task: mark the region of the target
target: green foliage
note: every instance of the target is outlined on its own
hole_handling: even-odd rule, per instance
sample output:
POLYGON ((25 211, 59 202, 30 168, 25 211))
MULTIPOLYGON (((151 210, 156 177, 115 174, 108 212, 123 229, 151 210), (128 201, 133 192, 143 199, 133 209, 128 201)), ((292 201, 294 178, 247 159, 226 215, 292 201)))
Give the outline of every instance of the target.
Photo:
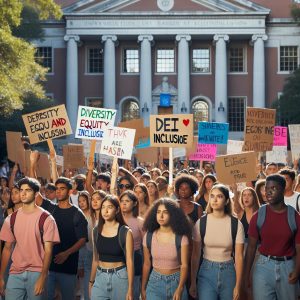
POLYGON ((278 113, 277 114, 277 122, 279 125, 296 124, 300 124, 300 68, 297 68, 291 76, 287 78, 286 82, 283 89, 283 94, 279 99, 274 102, 272 106, 277 109, 278 113))
POLYGON ((299 5, 293 4, 291 7, 291 15, 294 20, 298 23, 299 26, 300 22, 300 9, 299 5))

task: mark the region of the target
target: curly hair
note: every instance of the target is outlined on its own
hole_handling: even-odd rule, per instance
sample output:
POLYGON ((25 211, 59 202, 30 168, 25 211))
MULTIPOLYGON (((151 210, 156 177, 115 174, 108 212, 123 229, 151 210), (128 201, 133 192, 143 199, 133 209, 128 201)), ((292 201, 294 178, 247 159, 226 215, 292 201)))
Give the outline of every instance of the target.
POLYGON ((198 181, 197 180, 194 176, 185 174, 182 174, 176 178, 174 184, 175 188, 175 192, 178 194, 180 186, 182 183, 186 183, 190 186, 192 194, 194 195, 197 191, 199 187, 198 181))
POLYGON ((162 198, 157 200, 148 211, 146 215, 143 227, 143 231, 154 232, 161 227, 157 221, 157 210, 160 205, 164 205, 168 212, 170 217, 170 221, 169 225, 174 233, 180 235, 186 235, 190 240, 192 231, 192 226, 188 218, 183 211, 179 206, 177 202, 169 198, 162 198))

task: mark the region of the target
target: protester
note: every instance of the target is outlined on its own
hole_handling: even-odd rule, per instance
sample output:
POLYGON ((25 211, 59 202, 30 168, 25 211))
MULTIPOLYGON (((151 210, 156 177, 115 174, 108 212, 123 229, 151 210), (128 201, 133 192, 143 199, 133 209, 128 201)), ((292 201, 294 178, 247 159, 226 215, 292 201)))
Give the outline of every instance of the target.
POLYGON ((141 175, 140 182, 146 184, 147 184, 148 181, 151 180, 151 175, 148 173, 144 173, 141 175))
POLYGON ((118 186, 117 184, 118 192, 118 196, 126 190, 133 190, 134 186, 134 184, 130 177, 126 176, 121 176, 118 180, 118 186))
POLYGON ((265 185, 266 181, 265 179, 261 179, 257 181, 255 185, 255 190, 257 194, 260 205, 266 204, 267 199, 266 201, 265 185))
POLYGON ((20 186, 16 185, 12 188, 10 195, 10 198, 8 203, 7 214, 8 215, 12 214, 13 212, 18 210, 19 208, 23 206, 23 204, 21 200, 20 195, 19 187, 20 186))
POLYGON ((35 204, 35 195, 39 192, 40 186, 39 182, 32 178, 23 178, 18 183, 20 191, 20 196, 23 206, 17 211, 6 218, 0 233, 0 239, 5 242, 1 260, 0 279, 0 292, 7 300, 26 299, 43 299, 52 252, 53 244, 60 241, 57 227, 54 218, 44 210, 35 204), (12 251, 12 264, 10 269, 8 281, 5 288, 4 276, 11 254, 12 251))
POLYGON ((166 198, 162 198, 153 205, 146 217, 144 224, 144 230, 148 232, 144 236, 143 242, 144 260, 142 282, 142 300, 160 300, 165 299, 184 300, 188 299, 185 284, 188 275, 189 255, 189 240, 191 233, 191 229, 189 221, 183 212, 173 200, 166 198), (152 270, 150 275, 151 266, 152 270))
POLYGON ((100 211, 101 204, 103 200, 106 196, 107 194, 102 190, 97 190, 93 192, 91 199, 90 212, 92 223, 92 227, 94 228, 98 223, 100 211))
POLYGON ((267 164, 265 171, 266 176, 273 175, 271 174, 276 174, 278 171, 278 166, 277 164, 272 162, 272 163, 267 164))
POLYGON ((145 170, 143 168, 139 167, 138 167, 132 171, 133 176, 135 176, 135 177, 138 181, 139 183, 141 179, 141 177, 145 172, 145 170))
POLYGON ((206 210, 207 204, 209 200, 209 194, 212 187, 217 181, 216 177, 215 176, 211 174, 208 174, 204 176, 199 192, 195 200, 196 200, 196 202, 200 204, 204 212, 206 210))
POLYGON ((159 198, 159 194, 158 187, 156 182, 152 180, 149 180, 146 185, 149 193, 149 204, 152 205, 154 201, 158 200, 159 198))
POLYGON ((153 168, 150 172, 152 180, 156 181, 156 180, 160 175, 161 177, 161 170, 158 168, 153 168))
POLYGON ((149 193, 146 185, 142 183, 138 183, 140 184, 135 185, 134 190, 133 190, 138 200, 139 204, 139 215, 140 217, 144 217, 146 213, 149 208, 149 193))
POLYGON ((206 211, 207 215, 198 220, 194 227, 193 234, 193 245, 190 294, 195 298, 197 294, 200 299, 219 300, 236 300, 241 296, 243 261, 244 237, 244 230, 241 222, 232 216, 231 201, 229 195, 229 189, 225 186, 221 184, 216 184, 211 190, 208 205, 206 211), (200 251, 203 250, 203 261, 201 262, 200 251), (232 229, 235 228, 235 237, 232 229), (198 273, 200 261, 201 265, 198 273), (232 258, 234 252, 234 260, 232 258))
POLYGON ((202 183, 204 176, 204 175, 202 171, 198 169, 196 169, 194 173, 194 176, 197 178, 199 187, 203 186, 202 185, 202 183))
POLYGON ((93 261, 90 279, 91 298, 92 300, 101 298, 111 300, 123 299, 126 300, 133 300, 133 286, 134 276, 133 253, 133 238, 131 230, 127 227, 122 215, 117 197, 109 195, 104 198, 101 204, 101 212, 99 218, 98 226, 94 228, 93 237, 93 261))
POLYGON ((168 194, 168 180, 163 176, 158 176, 155 181, 157 184, 159 194, 159 198, 170 196, 168 194))
POLYGON ((57 203, 56 194, 56 189, 55 184, 51 183, 47 183, 45 187, 45 197, 50 200, 54 203, 57 203))
POLYGON ((281 175, 276 174, 266 177, 266 194, 268 205, 262 206, 256 214, 251 218, 248 234, 248 244, 245 261, 245 288, 253 284, 252 288, 254 300, 267 300, 276 299, 295 300, 297 296, 300 254, 299 250, 300 244, 300 217, 293 207, 286 205, 284 201, 284 193, 286 185, 285 178, 281 175), (259 257, 255 263, 253 271, 253 280, 250 279, 250 273, 253 263, 258 242, 259 257))
POLYGON ((109 192, 110 189, 111 179, 110 175, 107 173, 100 173, 97 177, 96 182, 97 188, 104 191, 105 192, 109 192))
POLYGON ((139 216, 139 202, 134 192, 127 190, 121 194, 119 200, 122 213, 124 220, 129 227, 132 231, 133 238, 134 244, 134 275, 135 273, 134 280, 134 300, 139 300, 141 287, 142 263, 143 265, 142 250, 142 241, 144 233, 143 230, 143 224, 144 220, 139 216))

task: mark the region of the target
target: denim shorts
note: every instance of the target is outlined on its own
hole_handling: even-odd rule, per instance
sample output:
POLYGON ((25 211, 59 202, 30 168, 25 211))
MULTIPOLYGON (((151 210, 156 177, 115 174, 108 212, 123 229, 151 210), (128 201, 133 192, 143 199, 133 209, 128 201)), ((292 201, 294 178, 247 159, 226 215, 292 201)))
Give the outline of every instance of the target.
POLYGON ((115 271, 111 273, 103 272, 97 268, 95 282, 92 288, 91 295, 91 300, 93 300, 101 298, 113 300, 117 300, 126 299, 126 295, 128 290, 128 276, 126 267, 122 268, 122 269, 115 271))
MULTIPOLYGON (((146 298, 150 300, 172 300, 175 292, 179 284, 180 278, 180 272, 177 272, 171 275, 164 275, 159 273, 154 270, 152 270, 147 286, 146 291, 146 298)), ((184 285, 184 288, 181 299, 183 300, 187 300, 188 299, 186 287, 184 285)))
POLYGON ((233 260, 228 261, 224 262, 215 262, 204 259, 200 267, 198 274, 197 288, 199 299, 220 300, 233 300, 233 290, 235 286, 236 282, 236 274, 233 260))

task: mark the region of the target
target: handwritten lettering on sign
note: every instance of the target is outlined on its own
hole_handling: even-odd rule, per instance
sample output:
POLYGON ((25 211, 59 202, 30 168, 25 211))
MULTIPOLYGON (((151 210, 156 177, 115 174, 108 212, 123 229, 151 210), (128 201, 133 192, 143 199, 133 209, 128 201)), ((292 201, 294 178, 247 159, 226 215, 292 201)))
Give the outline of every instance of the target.
POLYGON ((104 131, 106 128, 113 127, 114 125, 116 114, 116 110, 109 109, 99 108, 84 106, 79 106, 78 111, 77 124, 75 136, 76 138, 85 139, 93 139, 102 140, 104 131))
POLYGON ((189 156, 189 160, 202 161, 215 161, 216 157, 217 149, 217 145, 215 144, 198 144, 196 152, 192 154, 189 156))
POLYGON ((228 123, 206 122, 199 122, 198 125, 198 143, 201 144, 226 144, 228 139, 228 135, 229 125, 228 123))
POLYGON ((150 140, 151 146, 158 147, 170 147, 174 148, 179 147, 191 147, 193 144, 193 114, 186 114, 184 115, 150 115, 150 140))
POLYGON ((81 168, 85 166, 84 157, 84 152, 83 145, 79 144, 69 144, 67 145, 63 145, 63 155, 64 165, 64 169, 81 168))
POLYGON ((274 130, 276 110, 272 109, 268 109, 247 107, 246 120, 245 128, 244 133, 244 142, 243 151, 271 151, 273 146, 274 130))
POLYGON ((278 126, 274 126, 274 138, 273 145, 276 146, 287 146, 287 140, 288 128, 286 127, 278 126))
POLYGON ((300 155, 300 124, 295 124, 291 125, 288 125, 290 138, 291 146, 292 158, 293 162, 295 159, 299 159, 300 155))
POLYGON ((132 154, 135 135, 136 130, 134 129, 116 127, 112 127, 105 130, 104 134, 104 138, 101 145, 101 150, 99 151, 103 154, 124 159, 130 160, 132 154))
POLYGON ((59 106, 53 107, 24 115, 22 116, 26 129, 31 144, 33 144, 45 141, 49 139, 53 139, 68 135, 72 133, 71 125, 70 124, 64 104, 59 106))

